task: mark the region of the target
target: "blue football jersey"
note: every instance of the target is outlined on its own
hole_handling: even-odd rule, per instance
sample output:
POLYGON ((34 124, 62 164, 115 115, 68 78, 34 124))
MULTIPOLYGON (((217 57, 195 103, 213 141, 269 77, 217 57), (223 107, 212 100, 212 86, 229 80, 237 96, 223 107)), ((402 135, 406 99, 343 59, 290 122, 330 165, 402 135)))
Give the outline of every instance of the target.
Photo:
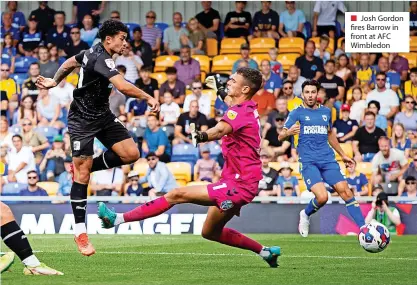
POLYGON ((335 154, 328 142, 328 132, 332 129, 331 114, 331 110, 325 106, 319 105, 317 109, 312 109, 308 108, 301 104, 299 107, 290 112, 284 126, 284 128, 288 129, 296 123, 300 123, 300 132, 298 142, 296 146, 299 156, 299 161, 302 163, 318 161, 318 162, 335 161, 335 154))

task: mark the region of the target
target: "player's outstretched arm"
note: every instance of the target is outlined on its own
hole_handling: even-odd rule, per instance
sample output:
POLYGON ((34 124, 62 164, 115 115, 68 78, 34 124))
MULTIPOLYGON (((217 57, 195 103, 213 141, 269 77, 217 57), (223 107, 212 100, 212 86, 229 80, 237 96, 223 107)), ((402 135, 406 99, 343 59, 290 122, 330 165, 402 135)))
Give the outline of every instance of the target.
POLYGON ((68 59, 60 66, 55 75, 53 79, 49 78, 46 78, 42 76, 39 76, 36 82, 36 86, 39 88, 43 89, 47 89, 52 88, 56 86, 67 76, 76 68, 81 66, 82 65, 76 61, 75 56, 72 56, 72 57, 68 59))
POLYGON ((300 133, 300 125, 298 124, 294 124, 288 129, 284 128, 280 133, 278 137, 278 138, 280 141, 284 141, 285 139, 289 137, 300 133))
POLYGON ((117 90, 118 90, 122 93, 130 97, 146 100, 151 109, 152 112, 159 112, 160 108, 159 102, 154 98, 134 85, 127 81, 126 81, 122 75, 118 74, 110 78, 109 80, 117 90))
POLYGON ((205 132, 196 131, 195 128, 195 124, 192 123, 190 126, 191 130, 191 133, 193 144, 196 147, 198 143, 212 141, 221 139, 224 136, 229 134, 233 131, 232 127, 228 123, 224 121, 221 121, 217 123, 215 127, 209 129, 205 132))

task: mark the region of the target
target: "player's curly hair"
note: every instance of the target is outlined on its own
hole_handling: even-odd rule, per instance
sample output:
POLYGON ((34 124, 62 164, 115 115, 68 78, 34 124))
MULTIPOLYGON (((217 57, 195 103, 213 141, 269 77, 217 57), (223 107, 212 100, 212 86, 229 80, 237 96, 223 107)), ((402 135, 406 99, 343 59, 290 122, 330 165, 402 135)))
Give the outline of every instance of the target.
POLYGON ((321 87, 321 85, 318 81, 314 80, 307 80, 303 82, 302 87, 302 92, 303 92, 305 87, 308 86, 315 86, 317 88, 317 92, 321 87))
POLYGON ((261 72, 255 69, 250 68, 246 67, 242 67, 237 69, 236 73, 243 76, 243 77, 249 86, 250 88, 250 96, 253 96, 258 90, 262 88, 263 82, 263 80, 261 72))
POLYGON ((107 35, 108 36, 112 37, 121 32, 129 33, 129 31, 126 25, 125 26, 122 22, 115 20, 110 19, 105 21, 102 25, 99 30, 99 35, 101 40, 104 41, 107 35))

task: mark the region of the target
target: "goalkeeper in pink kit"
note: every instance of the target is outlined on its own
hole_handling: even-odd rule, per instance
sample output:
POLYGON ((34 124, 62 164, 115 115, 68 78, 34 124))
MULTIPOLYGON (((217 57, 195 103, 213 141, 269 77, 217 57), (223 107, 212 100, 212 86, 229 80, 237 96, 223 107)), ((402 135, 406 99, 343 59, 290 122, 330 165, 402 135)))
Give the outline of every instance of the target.
POLYGON ((161 197, 140 206, 127 213, 116 213, 111 210, 101 201, 98 205, 98 216, 102 220, 104 228, 110 228, 125 222, 139 221, 162 214, 176 204, 187 203, 209 206, 207 217, 202 230, 202 236, 207 239, 227 245, 252 251, 260 256, 272 267, 278 267, 277 260, 282 251, 278 246, 266 247, 233 229, 224 227, 235 215, 239 216, 241 207, 251 202, 258 193, 258 182, 262 179, 261 164, 259 153, 261 141, 259 116, 257 112, 257 104, 250 99, 262 86, 262 75, 258 70, 243 67, 237 70, 230 78, 227 83, 226 89, 214 78, 206 84, 216 90, 219 96, 224 100, 227 95, 232 101, 232 105, 227 111, 221 121, 214 127, 204 132, 192 131, 192 138, 195 146, 200 143, 222 139, 222 150, 225 162, 221 178, 219 182, 207 185, 183 187, 175 189, 161 197))

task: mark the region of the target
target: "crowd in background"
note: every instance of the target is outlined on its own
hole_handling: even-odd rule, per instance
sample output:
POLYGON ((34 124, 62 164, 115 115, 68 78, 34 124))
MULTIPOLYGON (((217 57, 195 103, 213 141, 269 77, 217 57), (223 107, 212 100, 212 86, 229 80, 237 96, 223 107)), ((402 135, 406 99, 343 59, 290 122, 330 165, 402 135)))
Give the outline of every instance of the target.
MULTIPOLYGON (((213 112, 212 99, 206 92, 200 63, 191 56, 207 54, 207 39, 244 38, 248 41, 240 45, 240 58, 233 65, 231 72, 242 66, 260 69, 266 84, 252 99, 257 102, 262 128, 262 150, 260 154, 264 176, 259 185, 259 196, 299 196, 308 192, 301 189, 299 173, 292 167, 299 160, 296 149, 297 137, 283 142, 278 140, 288 113, 301 104, 301 85, 307 78, 320 81, 319 102, 332 110, 333 131, 345 149, 350 149, 357 164, 369 162, 373 172, 367 178, 355 166, 345 169, 349 184, 356 195, 378 194, 377 190, 394 184, 392 192, 401 196, 416 197, 417 169, 417 66, 410 67, 407 58, 395 53, 351 54, 345 52, 344 39, 337 45, 338 38, 343 37, 345 28, 337 26, 336 15, 347 11, 342 1, 316 1, 310 25, 302 11, 297 9, 295 1, 285 1, 286 10, 272 11, 270 1, 261 1, 261 9, 252 15, 245 9, 246 1, 236 1, 234 10, 221 19, 219 12, 213 9, 210 1, 201 1, 203 11, 184 23, 180 12, 173 13, 172 24, 162 30, 156 24, 157 14, 153 11, 145 12, 146 24, 130 28, 129 40, 126 50, 114 60, 118 71, 130 82, 159 100, 162 104, 160 114, 151 114, 144 100, 129 98, 114 88, 109 99, 110 109, 130 131, 142 154, 142 161, 150 166, 143 176, 131 166, 106 170, 91 174, 90 195, 143 195, 156 196, 174 189, 178 184, 168 164, 175 159, 176 151, 191 148, 190 124, 195 123, 198 130, 204 131, 213 126, 222 118, 228 106, 216 99, 213 112), (305 39, 304 54, 299 56, 287 71, 276 58, 280 52, 279 39, 292 37, 305 39), (259 63, 252 59, 249 41, 254 38, 274 38, 277 46, 268 50, 270 60, 263 60, 259 63), (155 58, 161 55, 177 55, 181 58, 165 70, 166 81, 158 82, 153 76, 155 58), (319 44, 312 41, 308 37, 319 37, 319 44), (271 162, 279 162, 279 168, 273 168, 271 162)), ((66 59, 100 42, 98 35, 100 16, 106 7, 105 2, 74 2, 71 21, 64 12, 51 9, 45 1, 39 2, 39 7, 27 16, 20 12, 16 1, 8 1, 7 10, 2 13, 1 41, 1 80, 0 161, 6 165, 6 171, 1 180, 4 189, 15 194, 35 196, 48 195, 39 182, 52 180, 60 185, 55 195, 68 196, 72 184, 70 168, 72 162, 66 118, 78 80, 78 69, 51 90, 39 90, 35 84, 37 76, 52 77, 66 59)), ((219 179, 223 162, 218 141, 202 146, 191 163, 194 181, 214 182, 219 179)), ((410 1, 410 36, 417 36, 417 1, 410 1)), ((95 156, 106 150, 97 139, 94 144, 95 156)), ((110 19, 120 20, 120 13, 112 10, 110 19)))

